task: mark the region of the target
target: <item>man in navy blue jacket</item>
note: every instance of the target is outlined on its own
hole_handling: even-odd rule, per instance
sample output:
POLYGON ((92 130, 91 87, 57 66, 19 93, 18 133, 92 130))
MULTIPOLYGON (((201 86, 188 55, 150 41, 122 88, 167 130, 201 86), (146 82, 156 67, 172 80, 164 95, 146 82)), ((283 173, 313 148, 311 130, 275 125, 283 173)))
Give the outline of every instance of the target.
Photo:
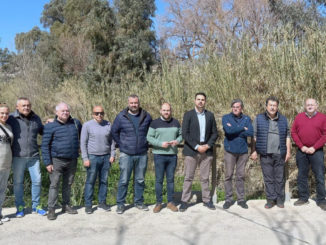
POLYGON ((77 159, 79 155, 79 140, 81 129, 81 124, 79 120, 73 119, 70 115, 70 109, 68 105, 62 102, 56 106, 56 116, 54 121, 45 125, 41 148, 43 161, 49 174, 51 183, 50 185, 48 199, 48 220, 56 220, 55 207, 57 201, 60 178, 62 176, 63 180, 62 187, 62 213, 66 212, 70 214, 77 214, 77 211, 70 206, 70 198, 71 186, 73 182, 77 166, 77 159))
POLYGON ((239 99, 234 99, 231 104, 232 112, 223 116, 222 121, 223 129, 225 133, 224 144, 224 156, 225 168, 224 172, 225 176, 225 190, 226 200, 223 206, 224 209, 228 209, 233 203, 232 179, 235 166, 236 166, 236 184, 237 202, 240 207, 247 209, 248 207, 245 201, 244 181, 245 175, 245 166, 248 160, 248 150, 247 137, 253 137, 253 129, 250 117, 242 113, 243 109, 243 102, 239 99))
POLYGON ((148 113, 140 107, 139 99, 137 95, 130 95, 128 98, 128 107, 119 113, 113 122, 112 131, 112 135, 120 150, 119 164, 120 168, 120 178, 118 186, 117 199, 117 213, 122 214, 126 210, 124 206, 129 182, 132 170, 134 169, 135 186, 134 203, 135 207, 141 210, 148 211, 148 207, 142 202, 144 201, 143 194, 145 186, 145 174, 147 166, 147 154, 148 146, 146 136, 152 119, 149 113, 148 113))

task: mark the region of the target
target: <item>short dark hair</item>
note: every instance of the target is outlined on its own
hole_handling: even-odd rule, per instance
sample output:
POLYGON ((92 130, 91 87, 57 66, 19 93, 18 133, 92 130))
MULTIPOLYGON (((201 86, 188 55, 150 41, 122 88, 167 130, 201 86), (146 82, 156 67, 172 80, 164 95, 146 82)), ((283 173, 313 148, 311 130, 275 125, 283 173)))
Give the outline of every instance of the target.
POLYGON ((266 101, 266 107, 268 103, 270 101, 278 102, 277 103, 277 105, 279 105, 279 101, 275 96, 271 96, 267 98, 266 101))
POLYGON ((233 100, 232 100, 231 104, 231 108, 235 103, 240 103, 242 109, 243 107, 244 109, 244 105, 242 100, 238 98, 233 100))
POLYGON ((197 96, 200 95, 204 96, 206 101, 206 94, 203 92, 197 92, 195 95, 195 100, 197 96))

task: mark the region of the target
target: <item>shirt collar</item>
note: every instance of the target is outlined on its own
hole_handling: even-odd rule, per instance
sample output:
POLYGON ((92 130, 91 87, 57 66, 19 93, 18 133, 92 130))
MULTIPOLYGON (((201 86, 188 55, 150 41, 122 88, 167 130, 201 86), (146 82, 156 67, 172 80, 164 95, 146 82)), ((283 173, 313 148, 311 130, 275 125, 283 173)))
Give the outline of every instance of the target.
POLYGON ((205 110, 202 110, 204 111, 200 113, 195 107, 195 110, 197 115, 201 115, 201 116, 205 115, 205 110))
POLYGON ((268 119, 273 120, 278 120, 279 118, 279 112, 277 112, 275 117, 273 118, 272 119, 267 111, 265 111, 265 114, 268 119))
POLYGON ((317 112, 316 110, 312 116, 310 116, 306 111, 305 114, 308 118, 314 118, 312 117, 316 116, 317 112))

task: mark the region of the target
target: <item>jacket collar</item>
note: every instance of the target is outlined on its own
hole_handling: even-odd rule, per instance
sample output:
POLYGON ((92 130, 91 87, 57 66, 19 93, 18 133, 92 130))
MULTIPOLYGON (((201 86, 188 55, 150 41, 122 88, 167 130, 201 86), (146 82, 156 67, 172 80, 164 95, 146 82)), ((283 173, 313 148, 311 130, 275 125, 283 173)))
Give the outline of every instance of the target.
MULTIPOLYGON (((21 118, 22 117, 18 110, 17 109, 13 112, 12 116, 13 114, 13 117, 17 118, 21 118)), ((31 111, 29 115, 31 115, 27 118, 32 118, 35 114, 31 109, 31 111)))

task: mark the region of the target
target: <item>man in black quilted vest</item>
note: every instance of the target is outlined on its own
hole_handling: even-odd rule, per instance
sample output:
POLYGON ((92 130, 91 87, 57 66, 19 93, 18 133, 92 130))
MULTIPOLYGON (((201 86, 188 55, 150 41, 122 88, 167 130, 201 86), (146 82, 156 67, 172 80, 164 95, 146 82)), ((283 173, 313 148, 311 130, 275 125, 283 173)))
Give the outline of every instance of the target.
POLYGON ((291 144, 289 127, 286 117, 279 113, 278 108, 279 102, 276 97, 271 96, 266 101, 266 112, 257 115, 254 122, 254 141, 252 147, 252 153, 251 157, 253 160, 257 160, 257 154, 259 154, 264 180, 267 202, 264 207, 268 209, 272 208, 275 204, 280 208, 284 208, 285 193, 284 189, 285 185, 284 170, 285 163, 291 158, 291 144))

